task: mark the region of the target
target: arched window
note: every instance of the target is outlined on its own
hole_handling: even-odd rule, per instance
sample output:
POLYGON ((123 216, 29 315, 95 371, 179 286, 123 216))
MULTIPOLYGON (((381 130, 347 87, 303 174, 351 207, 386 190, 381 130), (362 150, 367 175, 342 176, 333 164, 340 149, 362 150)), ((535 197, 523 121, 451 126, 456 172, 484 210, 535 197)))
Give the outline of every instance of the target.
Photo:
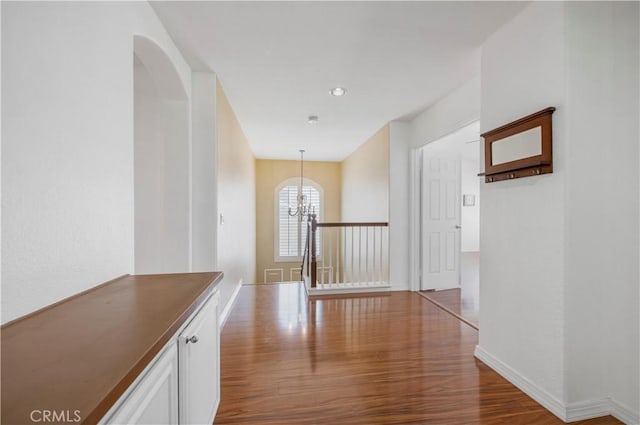
MULTIPOLYGON (((292 178, 283 182, 276 188, 274 201, 276 207, 274 233, 274 253, 275 261, 301 261, 304 251, 306 240, 307 217, 298 215, 294 216, 289 216, 289 207, 296 209, 300 194, 304 195, 305 203, 314 207, 318 222, 323 214, 323 191, 321 186, 309 179, 304 179, 301 188, 299 178, 292 178)), ((320 252, 320 242, 317 241, 316 252, 320 252)))

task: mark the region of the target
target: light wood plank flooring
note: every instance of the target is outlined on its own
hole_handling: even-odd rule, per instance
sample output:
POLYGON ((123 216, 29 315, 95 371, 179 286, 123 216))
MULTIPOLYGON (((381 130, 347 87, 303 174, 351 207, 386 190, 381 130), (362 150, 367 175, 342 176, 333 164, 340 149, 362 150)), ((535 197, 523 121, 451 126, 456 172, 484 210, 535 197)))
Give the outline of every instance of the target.
MULTIPOLYGON (((291 283, 274 285, 250 285, 242 287, 239 297, 222 332, 221 365, 221 401, 215 424, 528 424, 558 424, 562 422, 472 356, 478 332, 415 293, 397 292, 374 296, 344 297, 307 301, 301 284, 291 283)), ((587 424, 618 424, 615 419, 608 417, 580 423, 587 424)))

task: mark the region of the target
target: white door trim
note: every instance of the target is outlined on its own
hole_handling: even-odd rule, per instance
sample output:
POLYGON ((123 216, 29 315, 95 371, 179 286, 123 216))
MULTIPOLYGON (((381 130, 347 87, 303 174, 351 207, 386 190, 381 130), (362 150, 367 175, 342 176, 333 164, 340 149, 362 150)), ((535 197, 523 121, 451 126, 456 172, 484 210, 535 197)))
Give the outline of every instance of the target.
MULTIPOLYGON (((479 120, 480 116, 466 121, 462 121, 457 124, 449 131, 445 132, 439 136, 427 141, 423 144, 419 146, 411 148, 410 152, 409 211, 409 290, 414 291, 419 291, 421 283, 421 244, 420 244, 422 232, 421 225, 421 195, 422 173, 421 165, 422 161, 422 156, 421 148, 430 143, 452 134, 461 129, 479 120)), ((481 172, 484 171, 483 153, 481 149, 480 156, 480 166, 481 172)))
POLYGON ((419 148, 412 148, 410 154, 410 180, 409 189, 410 193, 409 218, 409 235, 410 239, 409 262, 409 289, 412 291, 419 291, 421 284, 421 236, 422 232, 421 225, 421 208, 422 170, 422 150, 420 146, 419 148))

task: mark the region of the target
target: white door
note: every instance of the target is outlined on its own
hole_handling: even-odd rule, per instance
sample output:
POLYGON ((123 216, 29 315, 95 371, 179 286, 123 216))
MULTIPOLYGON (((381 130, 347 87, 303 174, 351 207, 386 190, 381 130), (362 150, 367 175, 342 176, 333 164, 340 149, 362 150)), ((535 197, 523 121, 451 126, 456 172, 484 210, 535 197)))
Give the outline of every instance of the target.
POLYGON ((460 273, 461 173, 461 162, 458 154, 447 154, 436 148, 428 145, 423 148, 422 173, 422 197, 421 213, 422 241, 421 290, 456 288, 460 286, 460 273))
POLYGON ((220 374, 220 357, 218 315, 219 294, 217 290, 209 299, 179 336, 179 364, 180 424, 212 424, 220 399, 220 374))

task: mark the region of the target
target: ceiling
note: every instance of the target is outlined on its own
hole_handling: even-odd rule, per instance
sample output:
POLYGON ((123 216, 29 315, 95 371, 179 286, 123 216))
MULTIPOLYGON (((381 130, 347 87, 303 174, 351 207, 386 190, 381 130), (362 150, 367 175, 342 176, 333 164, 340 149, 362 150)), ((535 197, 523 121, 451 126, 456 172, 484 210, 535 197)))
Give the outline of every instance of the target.
POLYGON ((344 159, 386 123, 396 119, 408 119, 479 73, 480 45, 490 34, 524 8, 525 2, 451 2, 391 1, 259 2, 178 1, 174 2, 152 2, 152 6, 193 69, 212 71, 217 74, 256 157, 276 159, 298 159, 298 149, 306 149, 305 159, 335 161, 344 159), (346 87, 347 93, 342 97, 332 97, 328 91, 335 86, 346 87), (317 124, 307 124, 308 115, 318 115, 317 124))

